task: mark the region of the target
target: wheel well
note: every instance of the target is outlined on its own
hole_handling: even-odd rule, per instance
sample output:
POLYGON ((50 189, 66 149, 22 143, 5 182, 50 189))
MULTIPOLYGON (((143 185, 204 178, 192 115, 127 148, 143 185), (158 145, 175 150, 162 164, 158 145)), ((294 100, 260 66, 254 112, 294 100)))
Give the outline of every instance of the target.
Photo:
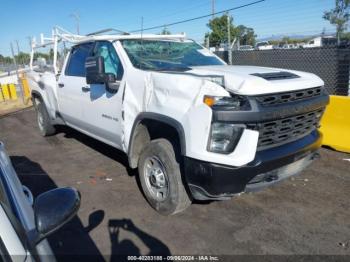
POLYGON ((148 144, 153 140, 160 138, 164 138, 170 141, 174 148, 175 152, 179 152, 178 156, 184 153, 182 149, 182 138, 180 134, 179 135, 179 130, 172 125, 168 123, 162 121, 151 119, 144 119, 139 122, 134 130, 130 144, 129 153, 129 164, 131 168, 136 168, 138 164, 139 157, 144 147, 148 144))
POLYGON ((35 102, 38 98, 38 100, 43 101, 43 100, 40 94, 36 92, 33 91, 31 95, 33 104, 35 105, 35 102))

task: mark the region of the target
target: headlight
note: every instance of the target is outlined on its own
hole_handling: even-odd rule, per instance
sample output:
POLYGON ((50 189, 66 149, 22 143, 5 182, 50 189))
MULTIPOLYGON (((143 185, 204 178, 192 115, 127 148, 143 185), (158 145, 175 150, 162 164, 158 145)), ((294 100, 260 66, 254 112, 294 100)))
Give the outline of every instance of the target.
POLYGON ((234 150, 239 140, 244 129, 244 125, 238 125, 227 123, 221 123, 217 122, 212 124, 211 128, 211 132, 209 140, 208 149, 209 151, 217 153, 229 154, 234 150))
POLYGON ((205 95, 203 101, 204 103, 213 109, 228 110, 238 110, 236 109, 244 110, 248 108, 249 108, 249 103, 247 99, 241 96, 236 95, 234 96, 221 97, 213 96, 209 96, 205 95))

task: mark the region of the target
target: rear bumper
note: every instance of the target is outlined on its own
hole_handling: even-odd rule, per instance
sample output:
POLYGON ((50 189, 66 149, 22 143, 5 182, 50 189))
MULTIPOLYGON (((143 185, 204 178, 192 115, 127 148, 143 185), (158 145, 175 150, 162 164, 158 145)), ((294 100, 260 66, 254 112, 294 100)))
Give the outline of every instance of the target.
POLYGON ((199 200, 215 199, 220 200, 227 199, 238 193, 257 191, 269 186, 277 183, 293 175, 297 174, 313 161, 314 157, 318 156, 317 151, 321 146, 322 136, 317 130, 299 140, 277 147, 262 151, 257 152, 255 159, 250 163, 242 167, 236 167, 228 166, 197 160, 190 158, 185 158, 185 177, 193 198, 199 200))

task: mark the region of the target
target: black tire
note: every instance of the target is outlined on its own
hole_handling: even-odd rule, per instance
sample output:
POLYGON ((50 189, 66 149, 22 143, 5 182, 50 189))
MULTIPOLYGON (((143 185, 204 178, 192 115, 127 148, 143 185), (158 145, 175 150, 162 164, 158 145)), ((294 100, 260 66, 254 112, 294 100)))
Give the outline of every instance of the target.
POLYGON ((54 135, 56 131, 55 126, 51 124, 50 118, 45 105, 43 102, 38 99, 35 101, 35 105, 37 113, 37 121, 40 133, 43 137, 54 135))
POLYGON ((140 156, 138 166, 139 176, 142 189, 147 200, 156 211, 163 215, 172 215, 182 211, 191 205, 191 201, 183 184, 181 176, 180 165, 177 161, 174 149, 171 143, 165 139, 157 139, 152 141, 144 148, 140 156), (167 192, 162 200, 158 199, 154 194, 150 188, 150 184, 152 184, 150 176, 146 176, 147 171, 146 164, 152 162, 153 159, 159 162, 164 170, 164 175, 167 183, 167 192))

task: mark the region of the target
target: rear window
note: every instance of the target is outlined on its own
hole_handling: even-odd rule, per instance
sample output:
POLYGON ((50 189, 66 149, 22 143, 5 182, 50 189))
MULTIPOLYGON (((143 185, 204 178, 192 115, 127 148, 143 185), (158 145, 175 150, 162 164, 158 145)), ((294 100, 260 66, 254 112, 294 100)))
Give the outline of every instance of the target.
POLYGON ((85 62, 87 58, 90 54, 92 47, 93 43, 86 43, 78 46, 73 47, 72 51, 71 52, 67 67, 66 68, 65 75, 70 76, 86 77, 85 65, 85 62))

